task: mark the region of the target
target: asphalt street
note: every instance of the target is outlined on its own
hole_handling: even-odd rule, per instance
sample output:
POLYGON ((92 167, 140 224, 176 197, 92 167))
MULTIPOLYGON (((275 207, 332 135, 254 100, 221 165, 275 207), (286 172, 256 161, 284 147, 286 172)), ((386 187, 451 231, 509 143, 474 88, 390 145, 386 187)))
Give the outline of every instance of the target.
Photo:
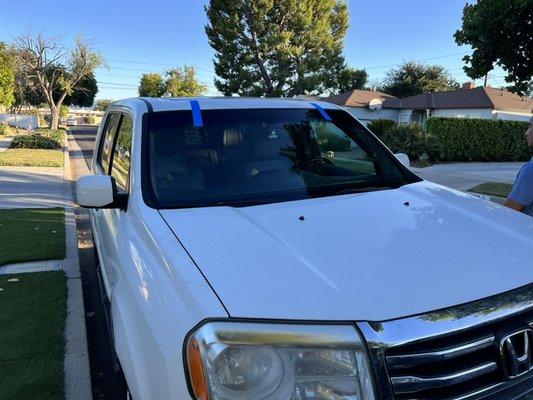
POLYGON ((69 128, 81 149, 86 162, 89 168, 92 157, 94 149, 96 136, 98 127, 88 126, 70 126, 69 128))

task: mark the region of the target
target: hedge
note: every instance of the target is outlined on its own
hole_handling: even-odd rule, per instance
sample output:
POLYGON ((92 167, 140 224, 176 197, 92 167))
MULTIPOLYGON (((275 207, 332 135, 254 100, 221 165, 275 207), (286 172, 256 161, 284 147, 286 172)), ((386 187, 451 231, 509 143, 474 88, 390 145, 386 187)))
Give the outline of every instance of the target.
POLYGON ((532 152, 527 146, 525 134, 528 128, 528 122, 496 120, 453 118, 429 118, 426 127, 428 133, 438 138, 443 148, 442 161, 527 161, 532 157, 532 152))
POLYGON ((40 149, 59 149, 63 146, 64 138, 64 134, 62 130, 56 130, 43 129, 41 130, 37 130, 33 133, 28 135, 23 135, 15 137, 12 141, 10 147, 13 148, 40 149))

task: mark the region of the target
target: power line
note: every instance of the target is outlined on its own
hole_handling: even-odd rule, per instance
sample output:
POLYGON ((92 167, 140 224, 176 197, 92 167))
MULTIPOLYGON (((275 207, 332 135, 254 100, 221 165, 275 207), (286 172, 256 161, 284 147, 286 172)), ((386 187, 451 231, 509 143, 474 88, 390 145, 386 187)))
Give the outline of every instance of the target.
MULTIPOLYGON (((137 89, 139 85, 137 84, 132 84, 117 82, 109 82, 99 81, 98 84, 99 87, 105 87, 106 85, 110 85, 122 87, 127 88, 132 88, 137 89)), ((216 89, 216 87, 215 86, 210 84, 206 84, 209 88, 213 88, 216 89)))
POLYGON ((104 86, 100 86, 99 88, 111 90, 125 90, 129 91, 136 92, 136 90, 132 88, 118 87, 104 86))
MULTIPOLYGON (((173 66, 166 64, 150 62, 140 61, 129 60, 119 59, 106 59, 113 62, 115 62, 131 64, 152 65, 157 66, 161 66, 167 68, 175 68, 175 65, 173 66)), ((194 66, 196 69, 205 71, 213 73, 215 73, 216 72, 212 69, 203 68, 203 67, 194 66)))
MULTIPOLYGON (((98 69, 108 69, 125 70, 129 71, 142 72, 146 73, 147 71, 146 69, 142 69, 125 67, 119 66, 108 65, 106 66, 102 66, 98 69)), ((213 72, 215 71, 210 71, 199 67, 193 66, 196 69, 202 70, 215 73, 213 72)), ((167 66, 166 68, 170 69, 176 67, 167 66)))
MULTIPOLYGON (((460 53, 456 53, 439 56, 422 59, 414 60, 417 61, 427 61, 445 58, 461 55, 466 55, 466 53, 462 52, 460 53)), ((386 65, 378 66, 365 67, 365 69, 378 69, 391 67, 398 66, 402 65, 402 63, 397 63, 395 64, 390 64, 386 65)))
MULTIPOLYGON (((155 73, 159 73, 161 72, 148 71, 145 69, 141 69, 122 67, 112 66, 108 66, 107 65, 107 69, 112 70, 121 70, 137 72, 142 73, 144 74, 153 72, 155 73)), ((211 79, 215 76, 209 75, 195 71, 196 75, 205 79, 211 79)), ((99 69, 101 73, 106 73, 105 69, 106 67, 100 67, 99 69)))
POLYGON ((137 88, 139 86, 134 84, 129 84, 114 82, 98 82, 104 85, 113 85, 129 87, 133 87, 137 88))

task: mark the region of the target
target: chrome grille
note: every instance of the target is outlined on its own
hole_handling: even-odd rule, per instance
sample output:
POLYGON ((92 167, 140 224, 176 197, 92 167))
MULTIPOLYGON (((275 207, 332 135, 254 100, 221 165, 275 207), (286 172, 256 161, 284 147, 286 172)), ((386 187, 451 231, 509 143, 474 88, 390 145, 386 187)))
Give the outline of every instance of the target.
MULTIPOLYGON (((523 374, 508 362, 513 359, 499 347, 509 338, 533 326, 533 282, 523 287, 473 302, 414 316, 384 321, 358 321, 357 325, 366 340, 375 375, 377 391, 381 400, 502 400, 506 399, 523 400, 533 400, 533 371, 523 374), (512 379, 509 373, 510 369, 521 374, 512 379)), ((520 340, 513 345, 520 349, 520 340)))
MULTIPOLYGON (((525 315, 520 315, 484 327, 471 330, 429 340, 423 340, 388 349, 385 354, 386 366, 392 387, 394 398, 399 400, 452 399, 456 400, 474 398, 479 394, 509 381, 503 373, 499 345, 499 339, 503 332, 511 332, 515 329, 523 328, 529 324, 524 322, 525 315)), ((526 318, 533 318, 531 314, 526 318)))

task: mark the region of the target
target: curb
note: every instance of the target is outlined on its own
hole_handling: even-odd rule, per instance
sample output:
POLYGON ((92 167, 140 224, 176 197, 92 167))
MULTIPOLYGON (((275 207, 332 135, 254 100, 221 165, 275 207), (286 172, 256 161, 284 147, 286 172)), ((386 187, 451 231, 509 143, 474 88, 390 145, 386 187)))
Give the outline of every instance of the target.
POLYGON ((68 146, 68 130, 63 148, 64 156, 63 183, 63 197, 65 209, 66 257, 63 264, 67 280, 68 295, 67 304, 67 313, 65 335, 66 340, 64 365, 65 379, 65 400, 92 400, 92 391, 85 320, 85 311, 79 263, 77 233, 72 190, 73 181, 68 146))

